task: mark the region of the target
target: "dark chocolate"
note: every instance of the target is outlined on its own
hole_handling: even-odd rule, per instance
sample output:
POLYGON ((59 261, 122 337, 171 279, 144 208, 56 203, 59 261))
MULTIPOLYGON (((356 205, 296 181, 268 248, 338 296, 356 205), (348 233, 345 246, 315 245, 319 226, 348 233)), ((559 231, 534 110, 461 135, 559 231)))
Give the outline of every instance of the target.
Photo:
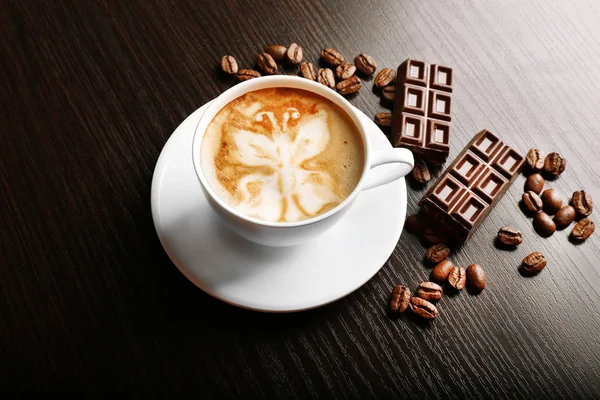
POLYGON ((451 68, 437 65, 430 65, 421 61, 407 59, 398 68, 396 83, 396 91, 391 134, 392 144, 396 147, 406 147, 426 160, 438 164, 446 161, 449 151, 453 74, 451 68))
POLYGON ((524 164, 524 157, 503 142, 496 136, 487 130, 483 130, 475 135, 469 143, 423 197, 419 203, 422 213, 430 227, 441 230, 457 244, 463 244, 476 229, 507 190, 521 170, 524 164))

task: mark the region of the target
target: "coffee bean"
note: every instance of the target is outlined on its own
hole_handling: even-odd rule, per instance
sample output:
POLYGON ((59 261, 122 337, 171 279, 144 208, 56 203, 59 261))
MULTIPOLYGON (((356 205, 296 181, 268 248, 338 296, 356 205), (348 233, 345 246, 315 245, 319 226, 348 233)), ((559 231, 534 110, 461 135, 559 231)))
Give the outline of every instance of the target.
POLYGON ((454 267, 448 276, 448 283, 453 287, 458 290, 462 290, 465 286, 466 282, 466 272, 464 268, 458 267, 454 267))
POLYGON ((525 183, 524 190, 526 191, 530 191, 534 192, 539 195, 541 192, 544 186, 545 181, 541 174, 537 173, 535 173, 530 175, 527 179, 525 183))
POLYGON ((279 45, 271 45, 266 48, 265 51, 267 53, 277 62, 280 63, 285 61, 286 57, 287 49, 285 46, 279 45))
POLYGON ((424 232, 423 236, 425 240, 431 244, 443 244, 448 243, 449 239, 447 235, 443 232, 438 229, 432 228, 427 228, 424 232))
POLYGON ((238 71, 238 65, 234 57, 229 55, 227 55, 222 57, 221 62, 221 69, 227 74, 231 75, 235 75, 238 71))
POLYGON ((533 225, 535 230, 540 236, 544 237, 548 237, 552 235, 556 230, 556 226, 554 221, 549 215, 542 211, 535 215, 533 221, 533 225))
POLYGON ((419 158, 415 158, 415 162, 413 170, 411 171, 411 175, 417 183, 423 184, 429 182, 431 178, 430 172, 426 164, 423 160, 419 158))
POLYGON ((543 203, 543 210, 547 213, 551 215, 555 214, 563 205, 563 201, 559 192, 555 188, 551 188, 545 190, 540 197, 543 203))
POLYGON ((345 59, 343 55, 337 51, 331 48, 326 48, 321 51, 321 58, 322 58, 324 62, 333 67, 337 67, 338 66, 345 61, 345 59))
POLYGON ((391 84, 395 81, 396 77, 396 71, 390 68, 383 68, 376 76, 374 82, 375 86, 379 88, 382 88, 391 84))
POLYGON ((538 172, 542 170, 544 166, 544 162, 545 158, 538 149, 533 148, 528 151, 526 156, 526 160, 527 164, 532 171, 538 172))
POLYGON ((344 80, 337 83, 336 89, 340 94, 344 95, 348 95, 356 92, 360 90, 361 86, 362 86, 361 81, 357 76, 353 76, 349 78, 344 80))
POLYGON ((533 252, 524 258, 522 262, 522 266, 525 271, 529 273, 538 273, 547 266, 547 261, 545 257, 539 252, 533 252))
POLYGON ((277 73, 278 69, 277 64, 271 55, 267 53, 260 53, 257 59, 257 63, 259 67, 265 74, 272 75, 277 73))
POLYGON ((562 173, 563 173, 566 168, 566 160, 561 157, 559 153, 554 152, 549 154, 545 159, 543 168, 544 172, 554 177, 556 177, 562 173))
POLYGON ((287 59, 291 64, 297 65, 301 63, 303 58, 303 49, 297 44, 296 43, 292 43, 288 48, 286 53, 287 59))
POLYGON ((498 233, 497 237, 500 243, 509 246, 515 246, 521 244, 523 240, 521 232, 515 228, 507 226, 501 227, 498 233))
POLYGON ((236 76, 239 81, 244 81, 255 78, 260 77, 261 75, 258 71, 247 69, 242 69, 241 71, 240 69, 236 76))
POLYGON ((438 311, 436 307, 431 303, 419 297, 411 297, 411 303, 410 308, 412 312, 421 317, 427 320, 431 320, 435 319, 438 315, 438 311))
POLYGON ((414 214, 407 217, 405 224, 406 228, 409 232, 410 232, 414 234, 422 234, 425 229, 425 223, 422 219, 418 214, 414 214))
POLYGON ((429 262, 437 264, 446 259, 450 253, 450 249, 444 244, 439 244, 431 246, 428 250, 426 254, 426 258, 429 262))
POLYGON ((554 220, 557 230, 561 230, 567 227, 574 221, 576 214, 575 210, 572 206, 568 205, 563 207, 558 211, 554 217, 554 220))
POLYGON ((454 265, 448 260, 443 260, 436 265, 432 270, 430 276, 433 281, 440 283, 442 283, 446 281, 450 273, 454 269, 454 265))
POLYGON ((529 213, 537 213, 542 209, 543 203, 539 196, 533 191, 529 191, 522 195, 522 201, 525 208, 529 213))
POLYGON ((571 203, 575 209, 576 212, 581 216, 588 216, 592 213, 593 209, 593 200, 591 194, 583 190, 573 192, 571 203))
POLYGON ((393 289, 391 297, 390 306, 390 311, 397 314, 402 313, 408 308, 410 304, 411 292, 409 288, 401 285, 396 285, 393 289))
POLYGON ((355 57, 354 62, 359 71, 366 75, 370 75, 374 73, 377 69, 377 65, 374 59, 370 56, 366 54, 362 53, 355 57))
POLYGON ((388 112, 381 112, 377 114, 376 114, 374 118, 374 121, 378 126, 386 128, 390 127, 392 122, 392 114, 388 112))
POLYGON ((313 81, 317 79, 317 75, 313 64, 309 62, 306 62, 301 64, 300 69, 302 76, 305 78, 313 81))
POLYGON ((317 76, 317 81, 325 86, 326 86, 332 89, 335 87, 335 78, 332 70, 328 68, 321 68, 323 69, 319 69, 317 76))
POLYGON ((387 85, 389 86, 385 86, 382 90, 382 97, 386 100, 390 102, 394 102, 396 89, 395 85, 387 85))
POLYGON ((344 62, 342 63, 336 67, 335 74, 336 78, 340 80, 344 80, 354 76, 354 75, 356 71, 356 66, 352 64, 344 62))
POLYGON ((435 283, 431 282, 422 282, 418 287, 416 292, 416 296, 428 301, 437 301, 441 299, 443 292, 442 287, 435 283))
POLYGON ((476 264, 472 264, 467 267, 466 272, 466 284, 468 289, 470 293, 476 294, 482 292, 486 285, 486 278, 485 273, 483 269, 480 265, 476 264))
POLYGON ((595 223, 587 218, 584 218, 577 223, 574 227, 571 233, 572 237, 577 240, 584 240, 590 237, 595 229, 595 223))

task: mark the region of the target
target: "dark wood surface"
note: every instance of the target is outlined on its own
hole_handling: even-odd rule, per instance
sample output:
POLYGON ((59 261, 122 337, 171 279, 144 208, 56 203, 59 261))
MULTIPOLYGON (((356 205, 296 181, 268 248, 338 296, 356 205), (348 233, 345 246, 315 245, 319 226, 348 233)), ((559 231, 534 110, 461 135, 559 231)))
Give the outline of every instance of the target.
MULTIPOLYGON (((391 287, 399 282, 414 287, 430 273, 422 262, 424 249, 413 236, 404 233, 388 262, 371 281, 344 299, 312 311, 282 316, 240 310, 209 297, 187 281, 169 261, 155 234, 150 211, 150 186, 154 164, 171 133, 189 114, 233 84, 217 72, 218 59, 229 52, 244 66, 252 66, 256 53, 267 44, 301 43, 309 60, 316 62, 320 49, 328 45, 351 57, 363 51, 375 57, 381 67, 395 67, 408 56, 455 67, 454 122, 451 158, 479 130, 487 127, 522 152, 535 145, 545 150, 558 150, 569 160, 566 172, 551 185, 567 196, 582 187, 599 199, 600 3, 594 0, 400 1, 396 0, 196 1, 6 1, 0 2, 0 155, 0 391, 14 394, 72 392, 95 394, 123 391, 163 396, 192 393, 201 398, 600 398, 600 248, 597 234, 581 245, 570 244, 565 230, 546 240, 538 237, 517 206, 525 177, 520 177, 469 242, 452 259, 461 266, 478 261, 487 271, 488 287, 479 297, 464 293, 441 300, 439 318, 428 326, 408 317, 392 320, 385 313, 391 287), (498 227, 512 223, 524 232, 526 242, 515 251, 499 251, 492 243, 498 227), (520 260, 533 249, 545 252, 550 264, 540 275, 528 279, 517 272, 520 260)), ((368 82, 352 103, 370 116, 384 110, 368 82)), ((409 190, 409 212, 414 212, 423 187, 409 190)))

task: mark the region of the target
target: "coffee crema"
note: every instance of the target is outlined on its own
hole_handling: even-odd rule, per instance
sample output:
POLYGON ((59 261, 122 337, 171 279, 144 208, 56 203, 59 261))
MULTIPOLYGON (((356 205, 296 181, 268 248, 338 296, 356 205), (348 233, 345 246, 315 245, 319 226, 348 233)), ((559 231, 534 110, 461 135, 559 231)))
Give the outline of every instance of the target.
POLYGON ((211 187, 221 199, 234 209, 242 214, 271 222, 294 222, 312 218, 337 206, 354 190, 361 176, 364 165, 364 145, 359 131, 346 112, 326 98, 305 90, 288 88, 270 88, 247 93, 229 103, 219 111, 208 126, 201 144, 201 157, 202 169, 211 187))

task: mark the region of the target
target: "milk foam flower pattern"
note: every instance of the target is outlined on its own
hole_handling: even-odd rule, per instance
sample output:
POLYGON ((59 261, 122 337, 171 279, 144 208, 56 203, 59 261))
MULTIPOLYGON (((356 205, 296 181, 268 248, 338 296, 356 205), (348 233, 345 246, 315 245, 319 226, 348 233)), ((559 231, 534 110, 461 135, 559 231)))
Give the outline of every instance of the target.
POLYGON ((277 121, 274 112, 268 111, 257 112, 254 117, 257 122, 269 122, 272 127, 272 134, 268 136, 260 133, 245 129, 238 129, 233 135, 239 158, 246 166, 257 167, 261 172, 249 173, 238 182, 237 190, 241 200, 237 208, 244 213, 268 221, 296 221, 312 217, 322 211, 324 207, 338 204, 341 200, 330 188, 335 187, 331 176, 310 161, 325 150, 329 139, 329 134, 323 125, 323 118, 303 118, 295 129, 288 129, 290 121, 301 119, 300 111, 292 107, 283 112, 282 121, 277 121), (264 171, 273 171, 265 175, 264 171))

